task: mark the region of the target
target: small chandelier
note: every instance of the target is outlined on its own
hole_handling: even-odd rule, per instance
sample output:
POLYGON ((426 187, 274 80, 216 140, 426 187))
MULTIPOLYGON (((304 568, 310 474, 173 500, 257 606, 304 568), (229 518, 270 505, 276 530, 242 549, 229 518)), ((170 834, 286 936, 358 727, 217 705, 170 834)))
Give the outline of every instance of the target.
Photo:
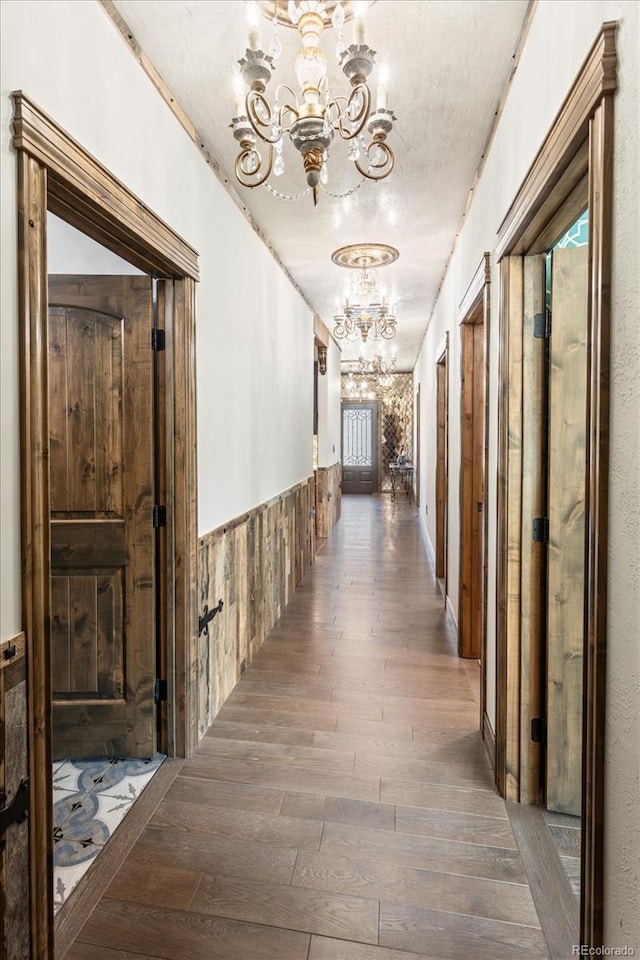
POLYGON ((349 267, 353 270, 351 295, 346 297, 340 312, 334 316, 334 337, 352 342, 360 340, 365 344, 371 335, 373 339, 382 339, 389 340, 395 337, 397 324, 395 313, 379 290, 375 267, 383 266, 396 260, 399 255, 395 248, 380 244, 356 244, 338 249, 332 256, 333 262, 341 266, 349 267))
POLYGON ((388 358, 378 354, 373 357, 368 359, 362 356, 356 361, 357 365, 357 372, 368 375, 388 375, 396 370, 396 356, 388 358))
POLYGON ((380 75, 374 110, 367 79, 373 70, 375 53, 365 42, 364 16, 368 5, 367 0, 344 4, 330 0, 270 1, 259 4, 251 0, 246 5, 248 26, 248 47, 244 57, 237 62, 239 70, 234 79, 235 114, 230 127, 241 148, 234 164, 236 177, 243 186, 253 188, 265 183, 272 172, 277 177, 284 172, 283 140, 286 134, 302 157, 307 182, 316 204, 318 185, 326 183, 328 152, 335 132, 351 144, 349 156, 362 176, 372 180, 382 180, 391 173, 396 159, 386 140, 396 118, 387 105, 387 79, 380 75), (259 27, 260 9, 276 22, 297 28, 303 44, 296 57, 295 72, 301 92, 301 102, 288 84, 282 83, 276 89, 272 106, 264 93, 275 69, 274 64, 282 49, 276 32, 268 53, 262 50, 259 27), (329 97, 326 57, 320 46, 324 26, 333 26, 338 32, 337 60, 351 86, 348 96, 329 97), (343 40, 343 27, 347 17, 344 6, 354 8, 353 42, 347 47, 343 40), (266 145, 266 158, 258 149, 258 140, 266 145), (362 134, 365 128, 369 138, 368 143, 362 134))

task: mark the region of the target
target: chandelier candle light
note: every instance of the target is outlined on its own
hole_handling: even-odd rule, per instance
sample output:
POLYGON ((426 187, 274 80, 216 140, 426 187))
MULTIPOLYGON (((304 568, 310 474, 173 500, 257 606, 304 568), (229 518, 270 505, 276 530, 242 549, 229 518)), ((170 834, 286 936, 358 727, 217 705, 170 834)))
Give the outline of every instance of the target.
POLYGON ((235 163, 236 178, 244 186, 253 188, 265 183, 271 174, 280 176, 286 168, 283 151, 285 134, 302 157, 307 182, 317 203, 317 187, 326 184, 328 152, 335 133, 350 143, 349 158, 363 177, 379 181, 391 173, 395 161, 393 151, 385 141, 396 118, 388 106, 388 79, 385 70, 381 71, 374 110, 367 80, 374 68, 375 51, 365 43, 365 15, 368 5, 367 0, 358 0, 354 3, 311 0, 283 3, 279 0, 259 3, 251 0, 246 5, 248 29, 248 46, 234 77, 235 114, 230 127, 241 148, 235 163), (278 32, 274 33, 268 53, 263 50, 260 29, 260 9, 277 24, 298 28, 302 44, 295 63, 296 78, 301 91, 301 101, 288 84, 277 85, 273 106, 266 98, 266 89, 275 70, 274 62, 282 52, 278 32), (340 67, 352 87, 348 96, 329 97, 326 56, 320 47, 324 26, 333 26, 338 32, 337 56, 340 67), (347 47, 343 40, 343 26, 352 15, 353 19, 353 42, 347 47), (266 158, 258 148, 258 140, 266 145, 266 158), (363 132, 365 128, 369 138, 368 143, 363 132))

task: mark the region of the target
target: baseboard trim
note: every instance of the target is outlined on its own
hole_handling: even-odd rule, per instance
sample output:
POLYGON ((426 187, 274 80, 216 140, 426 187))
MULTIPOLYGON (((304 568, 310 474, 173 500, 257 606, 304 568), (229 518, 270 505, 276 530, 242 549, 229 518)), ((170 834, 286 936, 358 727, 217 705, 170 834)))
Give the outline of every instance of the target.
POLYGON ((579 906, 564 870, 539 806, 521 804, 507 800, 506 807, 528 880, 531 892, 549 950, 550 960, 567 960, 579 942, 579 906))
POLYGON ((482 736, 488 753, 490 758, 492 770, 495 772, 496 764, 496 738, 492 723, 488 715, 485 710, 482 720, 482 736))

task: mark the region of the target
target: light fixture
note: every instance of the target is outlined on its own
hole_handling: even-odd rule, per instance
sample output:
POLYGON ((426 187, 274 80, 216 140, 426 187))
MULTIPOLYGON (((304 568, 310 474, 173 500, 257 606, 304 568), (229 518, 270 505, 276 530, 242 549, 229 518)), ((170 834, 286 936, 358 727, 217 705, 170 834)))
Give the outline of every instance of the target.
POLYGON ((355 363, 357 364, 357 372, 370 375, 386 375, 395 371, 396 367, 396 356, 388 358, 378 354, 371 358, 360 357, 355 363))
POLYGON ((382 244, 354 244, 335 250, 331 257, 335 264, 353 269, 351 292, 345 299, 340 310, 334 317, 334 337, 352 342, 360 340, 365 344, 371 335, 373 339, 381 339, 389 340, 395 337, 397 324, 395 313, 378 287, 376 268, 392 263, 398 258, 399 254, 395 248, 382 244))
POLYGON ((388 81, 386 71, 381 71, 374 108, 367 80, 374 67, 375 52, 365 42, 365 16, 368 0, 344 1, 324 0, 270 0, 259 3, 251 0, 246 5, 248 29, 248 47, 234 79, 235 114, 230 127, 241 148, 234 164, 236 177, 243 186, 254 188, 266 182, 272 172, 278 177, 285 171, 284 140, 286 134, 302 157, 307 182, 316 202, 318 186, 326 183, 328 151, 335 133, 351 143, 348 156, 362 176, 372 180, 382 180, 394 169, 394 153, 385 141, 396 118, 387 105, 388 81), (287 83, 277 85, 273 105, 268 102, 265 92, 275 70, 274 63, 282 50, 277 30, 279 24, 298 29, 302 44, 295 61, 295 73, 301 92, 301 100, 287 83), (337 58, 351 88, 347 96, 330 96, 326 57, 320 46, 323 30, 332 25, 338 32, 337 58), (268 54, 261 48, 260 12, 277 23, 268 54), (343 26, 353 18, 353 37, 350 46, 343 42, 343 26), (258 140, 266 145, 266 158, 258 148, 258 140))

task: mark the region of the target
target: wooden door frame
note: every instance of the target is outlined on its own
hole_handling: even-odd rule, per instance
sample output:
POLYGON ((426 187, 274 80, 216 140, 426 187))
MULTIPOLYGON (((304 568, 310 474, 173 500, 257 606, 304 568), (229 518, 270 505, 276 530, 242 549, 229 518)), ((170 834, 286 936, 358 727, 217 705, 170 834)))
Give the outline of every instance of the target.
POLYGON ((588 172, 589 246, 589 298, 587 432, 587 471, 585 559, 585 619, 582 835, 583 839, 580 920, 580 943, 597 948, 603 944, 603 858, 606 647, 610 312, 613 157, 613 114, 617 64, 615 41, 617 23, 604 24, 548 135, 499 230, 496 255, 501 264, 500 355, 498 435, 497 590, 497 678, 496 781, 503 796, 520 801, 521 782, 528 774, 528 756, 521 751, 520 724, 521 638, 520 634, 522 530, 521 499, 523 468, 522 445, 522 368, 523 258, 574 193, 579 182, 588 172))
POLYGON ((189 755, 198 741, 195 690, 188 677, 195 658, 197 602, 196 583, 197 518, 196 509, 195 286, 198 276, 198 254, 22 92, 14 92, 13 144, 18 159, 18 309, 19 313, 22 560, 22 609, 27 651, 30 800, 29 835, 31 940, 32 960, 53 960, 54 942, 52 864, 51 695, 50 682, 50 543, 49 520, 48 325, 46 224, 48 209, 145 272, 167 279, 174 295, 165 296, 161 304, 166 324, 166 410, 167 578, 164 590, 170 716, 165 717, 164 737, 168 751, 176 755, 189 755))
POLYGON ((444 345, 440 351, 436 363, 436 421, 435 496, 436 512, 435 573, 436 577, 444 580, 444 600, 447 601, 448 567, 448 438, 449 431, 448 425, 449 363, 449 331, 446 331, 444 345), (439 404, 439 367, 444 367, 445 374, 444 385, 444 404, 445 408, 444 425, 444 440, 441 451, 440 447, 439 404), (444 496, 443 504, 440 504, 438 491, 439 485, 438 480, 441 470, 443 474, 444 496), (438 570, 442 570, 443 577, 439 577, 438 570), (444 512, 442 517, 440 511, 444 512))
POLYGON ((482 570, 481 633, 481 673, 480 726, 491 753, 494 751, 492 727, 486 709, 486 658, 488 561, 488 516, 486 492, 489 464, 488 434, 489 430, 490 310, 491 259, 489 251, 484 253, 458 309, 459 322, 461 330, 461 452, 459 505, 460 509, 460 550, 458 630, 460 655, 464 656, 465 611, 462 600, 465 571, 468 565, 465 561, 472 547, 463 537, 464 521, 474 509, 474 504, 467 495, 464 471, 464 449, 468 442, 469 424, 465 415, 465 386, 465 360, 463 346, 464 326, 482 322, 484 361, 483 392, 484 396, 483 415, 483 507, 482 529, 483 533, 482 570))

